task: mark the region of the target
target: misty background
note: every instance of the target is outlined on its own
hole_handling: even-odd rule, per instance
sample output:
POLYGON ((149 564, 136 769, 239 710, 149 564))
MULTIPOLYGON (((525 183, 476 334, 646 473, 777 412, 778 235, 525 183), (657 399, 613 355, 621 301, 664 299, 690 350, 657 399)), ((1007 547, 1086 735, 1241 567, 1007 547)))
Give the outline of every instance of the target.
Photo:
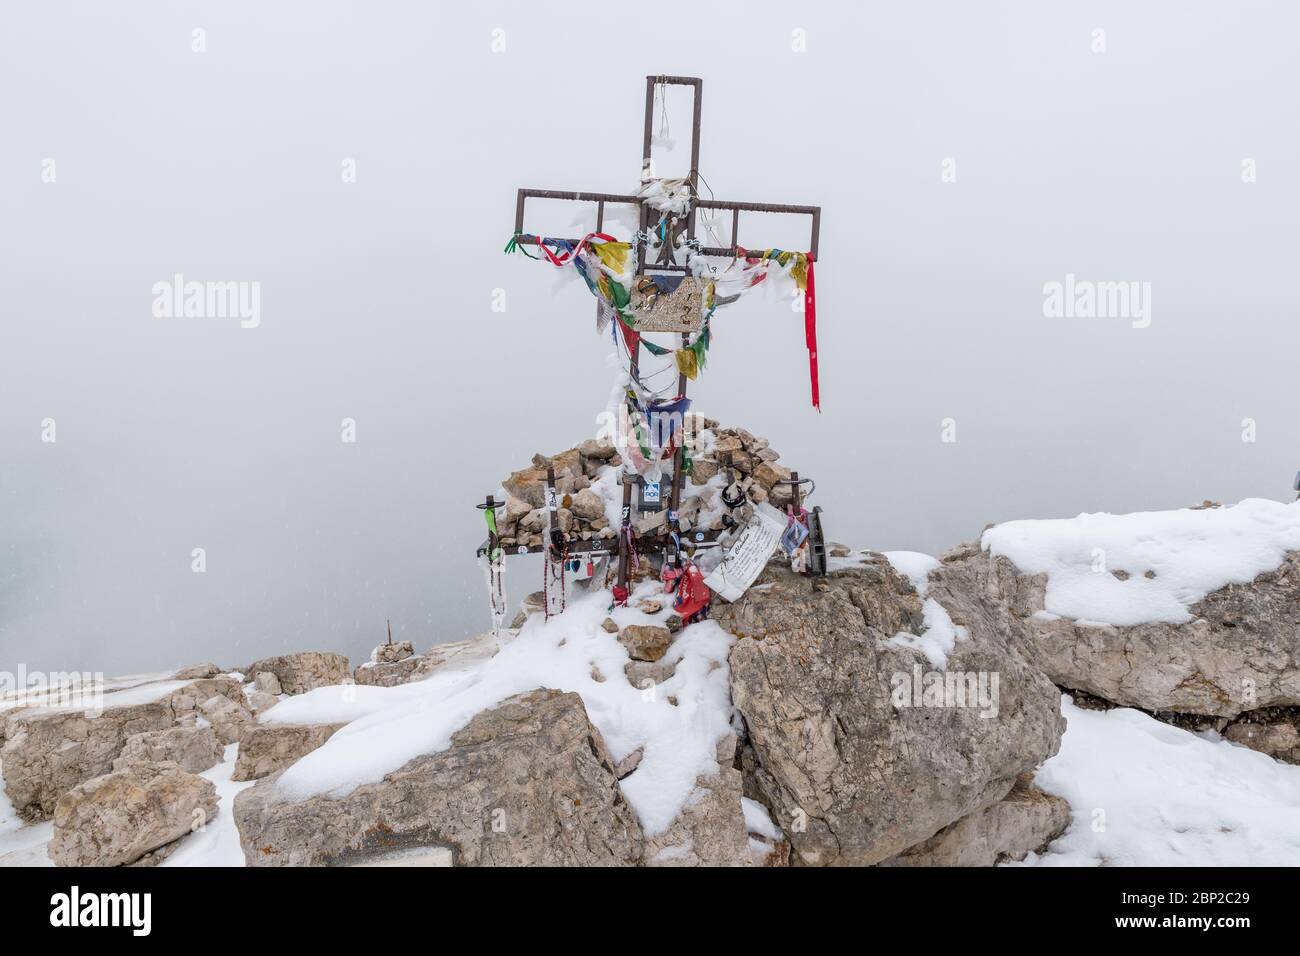
MULTIPOLYGON (((1300 453, 1295 394, 1300 295, 1295 285, 1300 7, 1283 3, 658 3, 641 5, 222 2, 7 2, 0 23, 0 669, 139 671, 210 660, 231 668, 293 649, 331 649, 361 661, 391 624, 420 649, 488 629, 488 598, 473 552, 485 534, 477 502, 536 452, 555 453, 592 434, 614 374, 589 293, 574 275, 503 253, 519 186, 630 192, 638 179, 645 75, 703 77, 702 174, 719 198, 823 206, 817 285, 823 414, 810 409, 802 317, 783 296, 755 297, 719 311, 707 370, 690 389, 699 411, 769 438, 787 464, 816 479, 829 537, 860 547, 940 552, 998 520, 1186 506, 1204 499, 1287 498, 1300 453), (174 276, 261 283, 261 320, 154 318, 152 286, 174 276), (1043 317, 1043 285, 1078 279, 1151 282, 1151 322, 1043 317), (193 548, 206 549, 206 573, 191 572, 193 548), (356 420, 356 443, 341 441, 342 419, 356 420), (41 441, 46 418, 56 421, 57 442, 41 441), (951 417, 958 441, 940 441, 951 417)), ((506 575, 512 605, 540 585, 540 564, 521 558, 506 575)), ((743 219, 741 242, 780 245, 755 219, 743 219)), ((689 114, 677 114, 671 133, 688 139, 689 114)))

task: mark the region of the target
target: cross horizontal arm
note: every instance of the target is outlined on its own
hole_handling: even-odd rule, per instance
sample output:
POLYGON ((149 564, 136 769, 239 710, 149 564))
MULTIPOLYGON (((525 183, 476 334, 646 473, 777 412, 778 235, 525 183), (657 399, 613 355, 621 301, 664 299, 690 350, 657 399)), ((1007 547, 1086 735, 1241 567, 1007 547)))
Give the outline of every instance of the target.
MULTIPOLYGON (((518 244, 536 244, 536 238, 523 235, 524 210, 527 198, 548 199, 598 203, 598 211, 596 231, 603 231, 603 208, 606 203, 632 205, 640 205, 642 200, 634 195, 531 189, 519 189, 517 198, 515 228, 518 244)), ((806 215, 812 218, 810 247, 807 251, 816 259, 818 248, 820 217, 820 207, 816 206, 695 199, 692 204, 693 208, 729 210, 736 214, 743 212, 806 215)), ((739 248, 735 245, 738 217, 733 216, 732 247, 701 247, 700 254, 714 256, 734 256, 739 248)), ((580 239, 567 240, 576 245, 580 239)))

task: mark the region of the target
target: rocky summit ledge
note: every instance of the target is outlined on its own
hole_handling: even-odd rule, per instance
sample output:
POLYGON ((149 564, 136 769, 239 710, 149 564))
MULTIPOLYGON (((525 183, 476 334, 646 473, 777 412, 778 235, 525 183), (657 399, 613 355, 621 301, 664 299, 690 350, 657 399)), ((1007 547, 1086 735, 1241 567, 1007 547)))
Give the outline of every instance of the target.
MULTIPOLYGON (((715 602, 709 620, 683 626, 654 580, 639 580, 627 607, 610 610, 608 593, 578 591, 564 614, 547 622, 527 600, 515 628, 418 652, 406 641, 382 645, 351 681, 345 657, 313 651, 264 659, 238 673, 209 666, 110 682, 101 714, 31 705, 0 716, 0 772, 8 800, 26 821, 53 820, 49 857, 60 864, 154 865, 185 849, 196 813, 224 832, 248 865, 644 865, 655 866, 992 865, 1023 859, 1142 862, 1151 842, 1119 835, 1105 848, 1089 843, 1087 811, 1094 804, 1096 749, 1113 736, 1117 760, 1130 750, 1149 760, 1225 761, 1274 804, 1287 805, 1300 754, 1300 508, 1269 501, 1234 507, 998 525, 940 557, 834 548, 828 576, 799 576, 777 557, 735 603, 715 602), (1081 727, 1067 756, 1065 711, 1081 727), (375 747, 391 748, 379 763, 367 763, 375 747)), ((1170 845, 1217 846, 1250 821, 1232 820, 1199 832, 1205 806, 1153 810, 1151 827, 1170 817, 1170 845)))

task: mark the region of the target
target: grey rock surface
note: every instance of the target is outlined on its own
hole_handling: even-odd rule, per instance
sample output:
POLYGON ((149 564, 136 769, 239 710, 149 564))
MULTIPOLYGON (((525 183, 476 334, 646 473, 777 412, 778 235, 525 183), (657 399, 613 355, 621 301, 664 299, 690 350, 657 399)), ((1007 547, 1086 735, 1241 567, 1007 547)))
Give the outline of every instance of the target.
POLYGON ((622 796, 602 739, 589 722, 580 696, 549 689, 517 695, 475 717, 454 736, 449 750, 420 756, 376 783, 364 784, 342 798, 316 797, 293 801, 277 791, 278 774, 261 780, 236 798, 235 815, 246 860, 251 865, 358 864, 400 850, 451 849, 456 865, 634 865, 642 859, 643 837, 635 816, 622 796))
POLYGON ((1262 574, 1251 583, 1222 588, 1192 606, 1193 621, 1182 624, 1152 623, 1123 627, 1083 623, 1043 614, 1047 575, 1023 575, 1006 557, 993 557, 973 544, 951 550, 931 577, 932 595, 940 598, 958 623, 972 622, 1009 633, 1027 657, 1061 687, 1086 692, 1112 702, 1155 712, 1165 711, 1232 718, 1258 708, 1300 705, 1300 556, 1291 552, 1280 569, 1262 574))
POLYGON ((282 770, 321 746, 345 723, 312 725, 292 724, 261 724, 250 727, 240 742, 236 764, 232 776, 234 781, 246 781, 259 779, 282 770))
POLYGON ((133 765, 142 764, 174 763, 186 772, 198 774, 223 761, 224 747, 213 727, 201 728, 197 726, 173 726, 166 729, 143 732, 126 737, 123 748, 112 764, 114 771, 124 770, 133 765))
POLYGON ((887 866, 937 866, 986 867, 1010 860, 1022 860, 1029 852, 1039 850, 1065 830, 1070 820, 1070 806, 1064 799, 1038 790, 1026 776, 1002 800, 952 823, 927 840, 882 863, 887 866))
POLYGON ((268 671, 277 678, 285 694, 301 694, 319 687, 340 684, 349 677, 348 660, 345 656, 333 653, 316 651, 308 651, 267 658, 256 662, 246 669, 245 673, 257 674, 268 671))
POLYGON ((946 675, 998 678, 996 717, 972 700, 961 706, 912 706, 894 706, 894 688, 931 667, 920 652, 888 641, 897 632, 914 630, 921 621, 921 602, 912 585, 882 559, 835 572, 817 583, 796 575, 774 561, 760 576, 759 586, 714 614, 719 623, 741 638, 730 652, 732 698, 746 725, 747 737, 741 758, 746 794, 768 807, 793 847, 792 863, 806 865, 867 865, 887 859, 930 837, 944 827, 1005 797, 1021 774, 1029 772, 1057 751, 1064 727, 1059 692, 999 631, 976 624, 949 654, 946 675))
POLYGON ((53 818, 53 833, 48 848, 49 857, 57 866, 117 866, 132 863, 151 851, 172 842, 217 816, 218 803, 214 783, 169 763, 153 765, 137 765, 94 778, 75 787, 59 799, 53 818))

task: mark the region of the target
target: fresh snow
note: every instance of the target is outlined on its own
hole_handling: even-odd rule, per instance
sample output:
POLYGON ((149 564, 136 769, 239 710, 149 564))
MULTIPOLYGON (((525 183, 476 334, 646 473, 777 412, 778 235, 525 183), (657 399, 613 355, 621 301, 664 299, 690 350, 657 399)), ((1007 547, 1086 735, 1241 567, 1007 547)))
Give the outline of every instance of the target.
MULTIPOLYGON (((130 675, 108 678, 95 674, 77 674, 87 679, 87 683, 77 686, 85 688, 88 696, 94 692, 98 681, 98 689, 103 695, 103 707, 149 703, 189 684, 192 680, 172 680, 175 670, 157 673, 130 675)), ((33 711, 73 711, 90 709, 85 706, 74 706, 60 702, 69 693, 66 685, 52 688, 29 689, 20 688, 0 694, 0 713, 16 709, 29 709, 33 711)))
POLYGON ((17 827, 7 830, 0 824, 0 867, 30 866, 53 867, 53 862, 48 858, 47 845, 52 837, 52 823, 47 821, 42 823, 17 827))
MULTIPOLYGON (((609 592, 572 596, 566 613, 547 622, 535 614, 495 657, 457 671, 436 673, 427 680, 392 688, 347 686, 322 688, 285 701, 265 714, 264 722, 350 722, 325 744, 284 771, 277 784, 287 796, 299 799, 318 794, 342 796, 364 783, 376 781, 420 755, 448 749, 452 736, 478 714, 517 694, 540 688, 578 692, 616 763, 640 747, 645 749, 637 770, 621 781, 622 791, 649 836, 668 829, 694 788, 697 777, 717 773, 716 744, 732 730, 727 655, 735 639, 711 620, 681 630, 663 661, 677 666, 674 677, 646 692, 632 686, 624 674, 628 653, 601 625, 608 612, 609 592)), ((629 604, 608 614, 620 625, 661 623, 671 611, 669 605, 656 615, 644 614, 634 606, 642 598, 666 598, 652 581, 637 588, 629 604)))
POLYGON ((46 846, 52 836, 52 823, 46 822, 27 826, 17 814, 3 787, 0 785, 0 867, 19 866, 52 866, 46 851, 46 846))
POLYGON ((1043 790, 1065 798, 1072 806, 1072 821, 1066 833, 1051 844, 1042 855, 1031 854, 1025 865, 1075 866, 1116 865, 1169 866, 1294 866, 1300 858, 1300 768, 1226 741, 1213 734, 1196 734, 1159 722, 1137 710, 1090 711, 1078 707, 1066 696, 1061 706, 1069 724, 1058 753, 1038 770, 1035 781, 1043 790))
POLYGON ((928 590, 928 577, 931 571, 939 567, 941 562, 931 555, 910 551, 890 551, 883 554, 897 572, 908 578, 921 597, 925 596, 928 590))
MULTIPOLYGON (((957 640, 964 640, 968 635, 967 629, 954 623, 946 610, 936 599, 928 598, 923 603, 923 630, 919 636, 901 632, 889 639, 889 643, 921 651, 936 670, 946 670, 948 656, 954 648, 957 640)), ((883 552, 896 571, 909 579, 923 599, 928 591, 929 573, 940 566, 939 560, 928 554, 909 551, 883 552)))
POLYGON ((18 829, 22 826, 22 821, 18 816, 3 786, 0 786, 0 836, 18 829))
POLYGON ((199 775, 215 784, 219 804, 216 816, 201 829, 183 838, 183 842, 160 866, 206 866, 243 867, 245 862, 233 813, 233 802, 238 793, 253 785, 255 781, 235 782, 231 780, 238 752, 239 744, 230 744, 225 749, 223 762, 199 775))
POLYGON ((924 654, 936 670, 946 670, 948 655, 954 650, 956 640, 965 640, 968 636, 967 628, 955 624, 946 610, 936 599, 928 598, 923 603, 923 629, 920 635, 900 632, 889 639, 889 643, 918 650, 924 654))
POLYGON ((1289 550, 1300 550, 1300 502, 1283 503, 1264 499, 1248 499, 1234 506, 1125 514, 1084 514, 1072 519, 1013 521, 990 528, 982 534, 982 547, 994 555, 1005 555, 1025 574, 1047 573, 1045 609, 1058 616, 1125 627, 1148 622, 1184 623, 1192 619, 1190 607, 1210 593, 1233 583, 1248 583, 1261 573, 1279 568, 1289 550), (1128 572, 1127 581, 1115 577, 1114 571, 1128 572))
POLYGON ((746 829, 749 834, 755 834, 773 841, 782 839, 784 835, 771 818, 766 807, 754 800, 742 796, 741 800, 746 829))

